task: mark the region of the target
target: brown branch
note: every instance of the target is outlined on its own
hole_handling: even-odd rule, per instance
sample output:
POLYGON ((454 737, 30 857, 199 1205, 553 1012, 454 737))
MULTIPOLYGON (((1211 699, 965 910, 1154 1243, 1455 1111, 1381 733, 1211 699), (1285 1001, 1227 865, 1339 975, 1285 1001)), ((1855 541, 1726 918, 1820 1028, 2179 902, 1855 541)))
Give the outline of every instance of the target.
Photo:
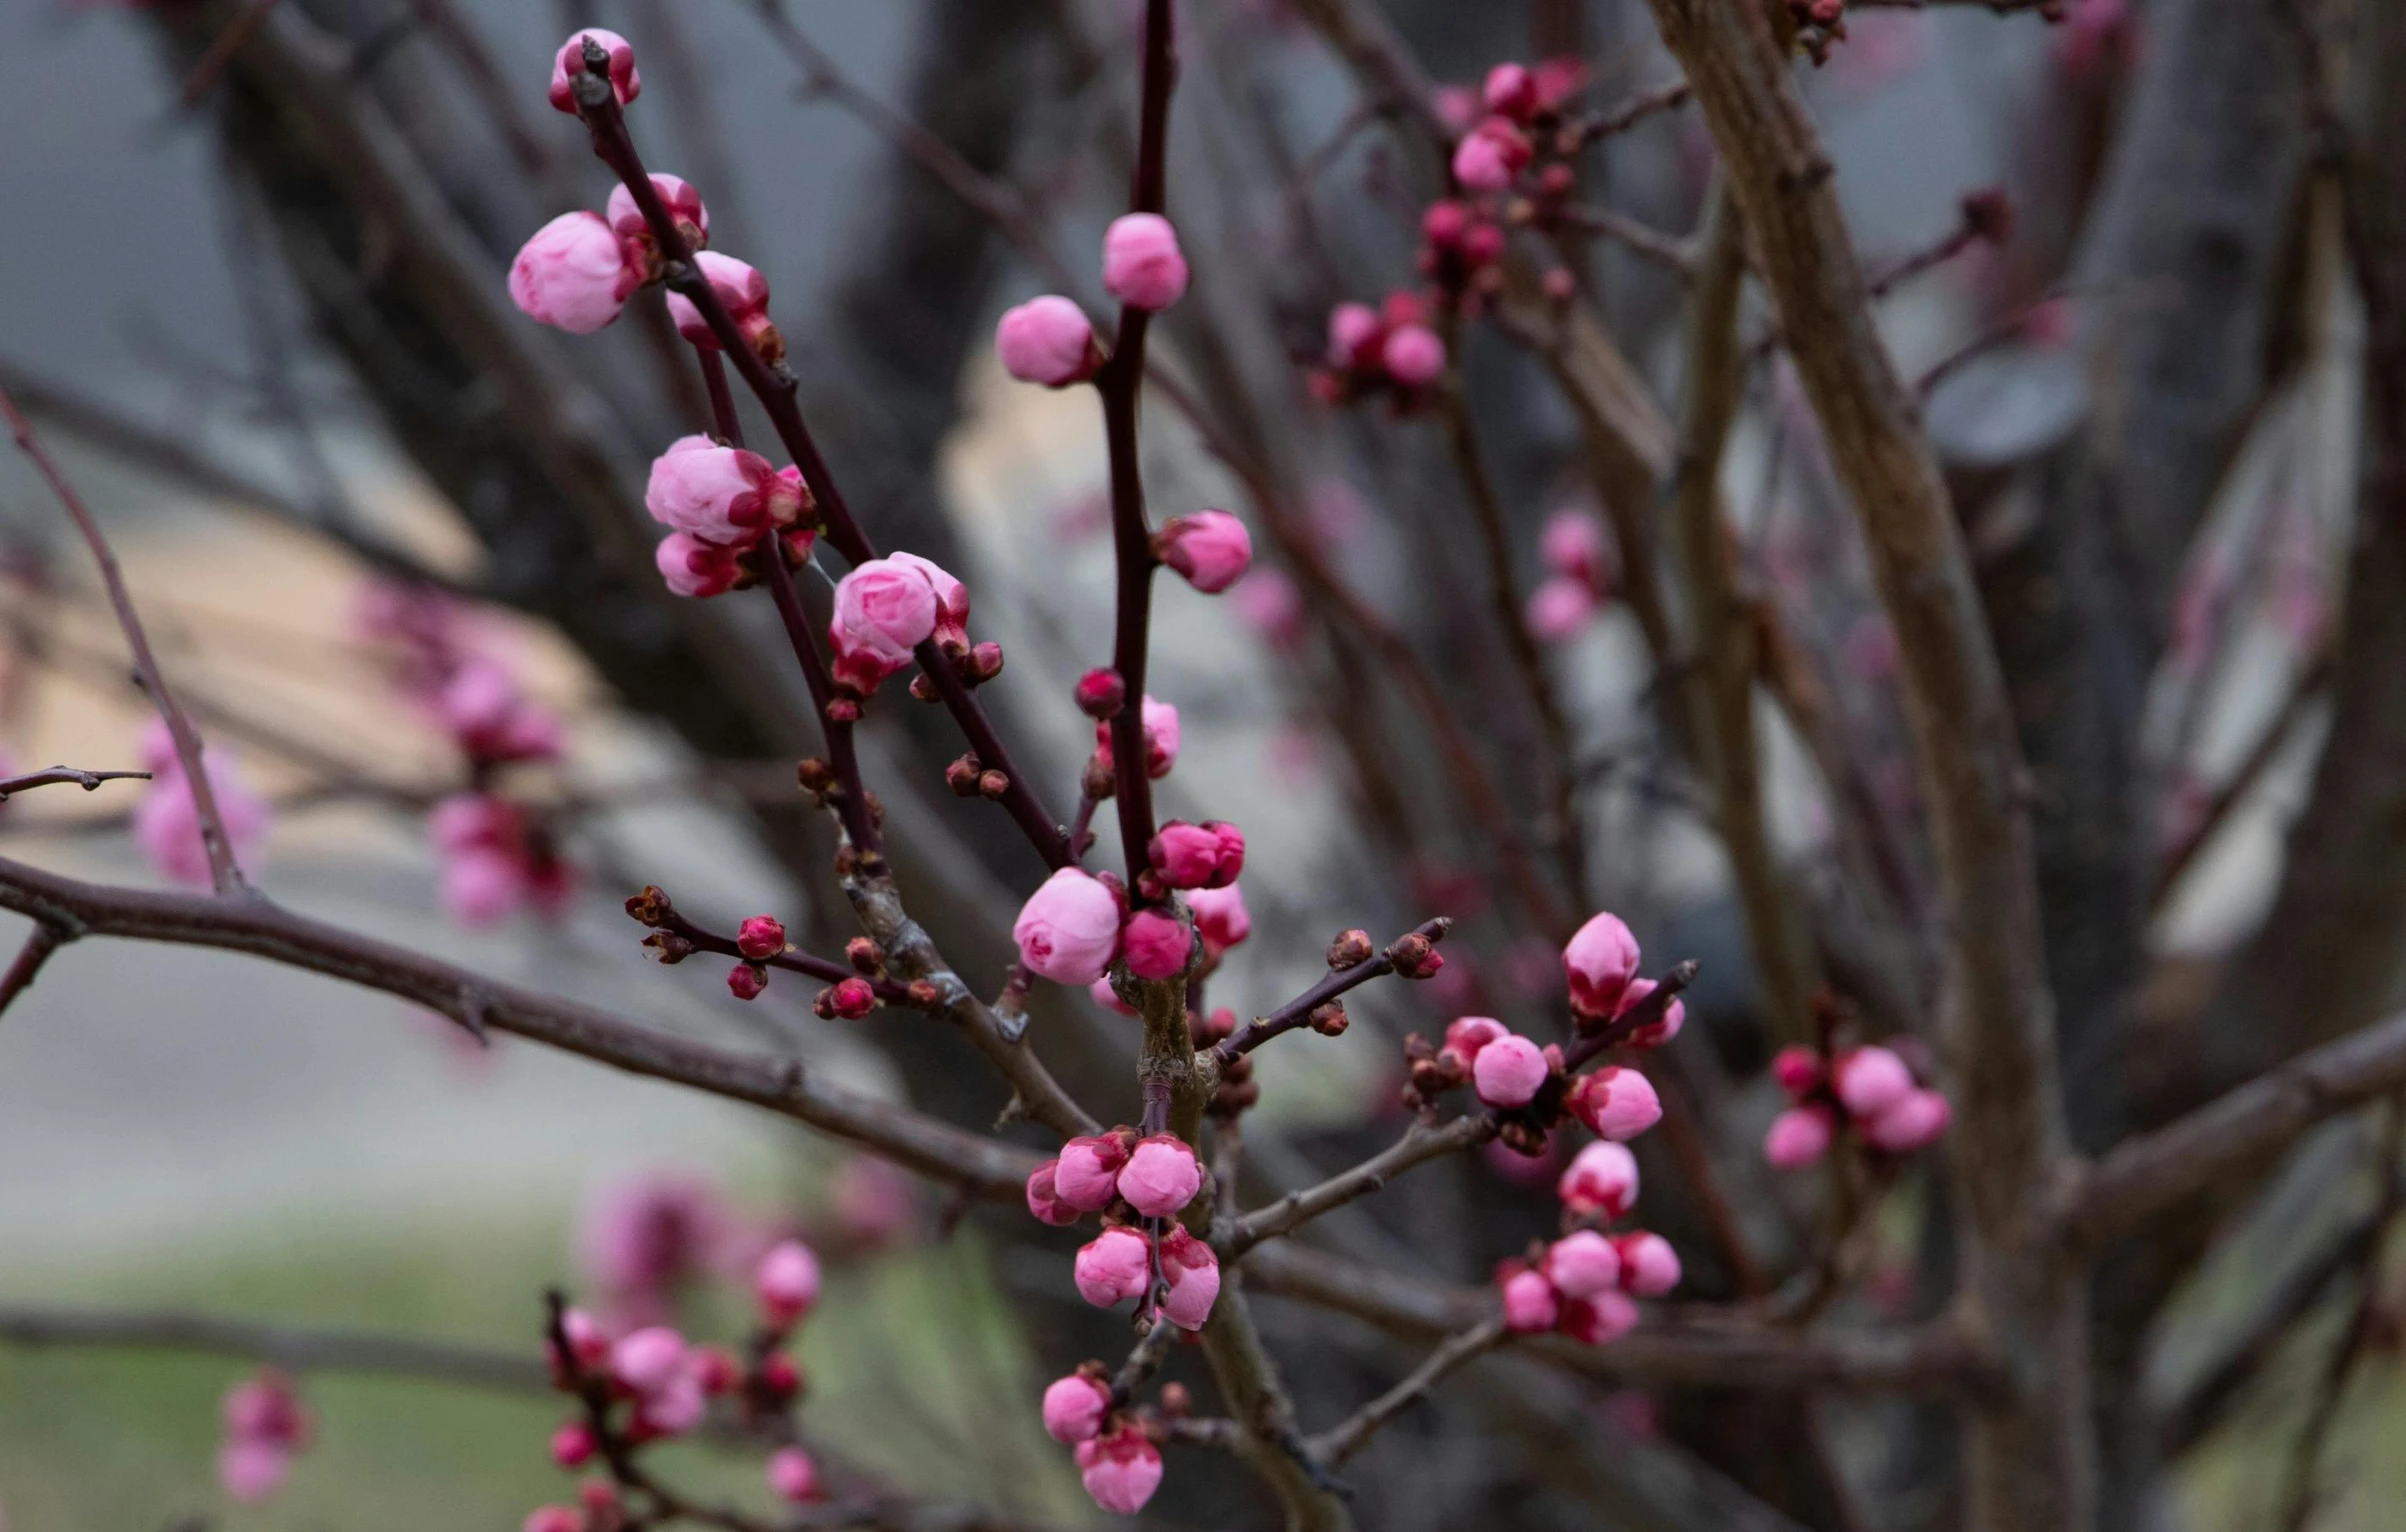
POLYGON ((54 767, 14 777, 0 778, 0 802, 5 802, 14 794, 47 785, 74 783, 88 793, 96 790, 103 782, 115 780, 151 780, 152 773, 144 771, 97 771, 61 766, 54 767))
POLYGON ((115 557, 93 516, 42 443, 10 394, 0 386, 0 414, 5 414, 18 446, 33 463, 67 511, 90 550, 131 653, 137 678, 168 728, 194 803, 214 888, 219 895, 241 892, 245 887, 204 761, 200 738, 167 687, 125 584, 115 557))
POLYGON ((1038 1162, 1033 1154, 814 1078, 798 1060, 751 1056, 661 1031, 593 1006, 482 976, 409 950, 283 910, 264 899, 229 900, 89 884, 0 857, 0 907, 57 928, 63 939, 117 937, 240 952, 394 995, 451 1018, 472 1031, 501 1030, 624 1070, 766 1108, 858 1145, 929 1177, 1005 1203, 1023 1198, 1025 1178, 1038 1162))
POLYGON ((518 1393, 550 1393, 549 1371, 539 1358, 441 1342, 347 1330, 303 1328, 177 1311, 59 1310, 15 1305, 0 1307, 0 1343, 23 1348, 106 1348, 183 1351, 268 1362, 295 1372, 336 1371, 380 1374, 518 1393))
POLYGON ((4 974, 0 974, 0 1014, 4 1014, 10 1005, 33 984, 43 966, 63 943, 59 928, 46 922, 37 922, 4 974))
POLYGON ((1416 1122, 1389 1148, 1317 1185, 1291 1192, 1265 1207, 1240 1218, 1219 1247, 1223 1260, 1235 1260, 1261 1242, 1282 1236, 1329 1211, 1383 1188, 1389 1181, 1426 1162, 1488 1141, 1496 1136, 1497 1123, 1486 1113, 1471 1113, 1436 1127, 1416 1122))
POLYGON ((1507 1342, 1512 1337, 1499 1314, 1445 1339, 1421 1364, 1392 1387, 1361 1407, 1356 1413, 1310 1442, 1313 1455, 1332 1468, 1340 1465, 1365 1448, 1376 1433, 1430 1391, 1454 1371, 1507 1342))
POLYGON ((1697 252, 1689 241, 1660 231, 1637 219, 1606 208, 1589 206, 1572 206, 1550 215, 1555 222, 1573 229, 1602 236, 1657 264, 1663 265, 1685 279, 1692 278, 1698 265, 1697 252))
POLYGON ((1367 961, 1346 969, 1331 969, 1321 980, 1294 998, 1245 1024, 1213 1048, 1213 1060, 1222 1067, 1280 1034, 1307 1023, 1313 1011, 1366 982, 1393 972, 1397 950, 1413 936, 1434 943, 1440 941, 1453 925, 1451 918, 1441 916, 1426 922, 1367 961))

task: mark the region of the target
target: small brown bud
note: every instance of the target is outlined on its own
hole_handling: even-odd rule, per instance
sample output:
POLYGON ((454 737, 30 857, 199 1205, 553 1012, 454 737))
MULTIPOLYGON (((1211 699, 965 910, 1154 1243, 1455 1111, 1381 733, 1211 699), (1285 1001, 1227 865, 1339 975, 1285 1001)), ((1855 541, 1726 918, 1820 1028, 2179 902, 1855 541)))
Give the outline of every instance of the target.
POLYGON ((1498 1141, 1515 1152, 1529 1158, 1541 1157, 1546 1150, 1547 1135, 1544 1129, 1514 1118, 1503 1123, 1498 1134, 1498 1141))
POLYGON ((885 807, 875 790, 863 789, 870 821, 873 827, 882 827, 885 816, 885 807))
POLYGON ((1000 643, 988 640, 973 645, 960 668, 965 682, 973 687, 998 678, 1004 667, 1004 653, 1000 643))
POLYGON ((848 841, 838 846, 833 861, 834 870, 839 879, 850 878, 858 871, 861 859, 859 850, 848 841))
POLYGON ((1165 1384, 1160 1391, 1158 1401, 1160 1410, 1165 1417, 1173 1419, 1186 1417, 1192 1410, 1191 1394, 1184 1384, 1173 1381, 1165 1384))
POLYGON ((1428 937, 1415 932, 1398 939, 1388 950, 1395 972, 1406 979, 1423 980, 1431 977, 1442 968, 1444 960, 1428 937))
POLYGON ((942 990, 931 980, 922 978, 911 982, 906 989, 908 1003, 917 1009, 934 1010, 942 1003, 942 990))
POLYGON ((695 952, 693 942, 669 931, 655 931, 643 939, 643 946, 648 949, 655 960, 665 966, 680 963, 695 952))
POLYGON ((837 777, 831 765, 822 758, 803 758, 797 765, 797 783, 802 790, 813 795, 822 797, 837 785, 837 777))
POLYGON ((824 709, 824 716, 828 722, 839 724, 855 723, 861 718, 861 704, 857 698, 838 696, 829 700, 824 709))
POLYGON ((1110 799, 1115 791, 1115 775, 1099 753, 1091 758, 1084 769, 1081 785, 1085 796, 1098 802, 1110 799))
POLYGON ((977 796, 983 768, 974 753, 965 753, 945 766, 944 778, 947 787, 957 797, 968 798, 977 796))
POLYGON ((1327 950, 1327 964, 1333 970, 1342 971, 1352 969, 1369 960, 1376 950, 1368 932, 1357 927, 1342 932, 1331 941, 1327 950))
POLYGON ((916 700, 926 703, 933 703, 940 700, 940 696, 929 677, 922 673, 914 676, 909 684, 909 694, 916 700))
POLYGON ((884 950, 873 940, 865 936, 855 936, 848 941, 845 948, 847 961, 857 972, 874 977, 882 968, 885 961, 884 950))
POLYGON ((640 894, 626 898, 625 908, 628 915, 647 927, 657 927, 665 923, 674 912, 668 895, 656 885, 647 885, 640 894))
POLYGON ((988 800, 1000 800, 1010 791, 1011 781, 1007 774, 999 770, 990 769, 983 772, 978 779, 978 792, 988 800))
POLYGON ((1409 1079, 1413 1087, 1423 1095, 1432 1097, 1441 1093, 1455 1083, 1439 1065, 1433 1061, 1422 1060, 1414 1063, 1410 1068, 1409 1079))
POLYGON ((1307 1019, 1307 1026, 1321 1035, 1332 1038, 1342 1035, 1349 1025, 1349 1018, 1341 1001, 1333 999, 1312 1010, 1307 1019))
POLYGON ((1415 1032, 1407 1035, 1403 1043, 1403 1051, 1407 1061, 1416 1062, 1432 1059, 1436 1056, 1438 1047, 1421 1034, 1415 1032))

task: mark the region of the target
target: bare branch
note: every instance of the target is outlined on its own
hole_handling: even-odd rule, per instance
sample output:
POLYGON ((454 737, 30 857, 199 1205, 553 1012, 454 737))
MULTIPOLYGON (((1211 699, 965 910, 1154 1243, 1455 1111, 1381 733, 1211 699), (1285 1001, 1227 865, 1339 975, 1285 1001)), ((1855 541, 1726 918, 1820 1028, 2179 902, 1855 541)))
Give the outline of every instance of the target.
MULTIPOLYGON (((1366 982, 1393 972, 1396 952, 1403 938, 1372 958, 1347 969, 1331 969, 1323 978, 1301 994, 1249 1022, 1216 1045, 1212 1053, 1217 1063, 1223 1066, 1286 1031, 1306 1023, 1318 1008, 1366 982)), ((1441 940, 1454 924, 1450 918, 1439 916, 1417 927, 1409 934, 1433 943, 1441 940)))
POLYGON ((548 1370, 539 1358, 448 1343, 349 1330, 311 1329, 176 1311, 57 1310, 22 1306, 0 1307, 0 1343, 26 1348, 114 1348, 185 1351, 268 1362, 295 1372, 338 1371, 381 1374, 518 1393, 551 1391, 548 1370))
POLYGON ((1312 1453, 1331 1466, 1339 1466, 1367 1446, 1375 1433, 1429 1392, 1449 1374, 1512 1338, 1499 1314, 1446 1339, 1411 1373, 1338 1425, 1311 1442, 1312 1453))
POLYGON ((14 794, 42 786, 75 783, 88 793, 96 790, 103 782, 115 780, 150 780, 152 774, 146 771, 117 770, 98 771, 62 766, 56 766, 16 777, 0 778, 0 802, 5 802, 14 794))

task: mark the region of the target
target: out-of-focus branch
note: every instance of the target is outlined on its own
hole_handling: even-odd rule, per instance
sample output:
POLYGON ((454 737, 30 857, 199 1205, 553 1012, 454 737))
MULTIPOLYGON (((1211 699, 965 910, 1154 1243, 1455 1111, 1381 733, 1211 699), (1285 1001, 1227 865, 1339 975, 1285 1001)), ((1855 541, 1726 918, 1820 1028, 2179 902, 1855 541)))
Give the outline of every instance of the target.
POLYGON ((37 436, 32 425, 5 388, 0 388, 0 414, 5 414, 19 449, 31 460, 69 514, 90 551, 106 589, 117 622, 131 651, 135 674, 168 729, 194 805, 214 887, 220 895, 239 893, 246 888, 204 763, 200 737, 167 687, 112 551, 93 516, 37 436))
POLYGON ((0 1013, 4 1013, 15 1000, 33 984, 43 966, 63 943, 58 926, 43 922, 35 925, 4 974, 0 974, 0 1013))
POLYGON ((1312 1440, 1310 1447, 1315 1456, 1332 1467, 1340 1465, 1366 1447, 1376 1432, 1428 1393, 1454 1371, 1506 1342, 1511 1337, 1501 1316, 1494 1316, 1454 1335, 1439 1344, 1419 1366, 1384 1393, 1370 1401, 1348 1419, 1312 1440))
POLYGON ((1394 1178, 1429 1161, 1493 1139, 1498 1127, 1485 1113, 1472 1113, 1435 1127, 1416 1123, 1387 1149, 1317 1185, 1293 1192, 1239 1220, 1229 1237, 1221 1243, 1223 1259, 1235 1259, 1265 1240, 1276 1238, 1333 1209, 1383 1188, 1394 1178))
POLYGON ((283 910, 262 898, 233 900, 89 884, 0 858, 0 906, 58 930, 64 940, 113 936, 245 953, 408 999, 481 1034, 486 1028, 508 1032, 632 1072, 775 1110, 936 1179, 999 1201, 1018 1201, 1037 1159, 1029 1153, 814 1078, 799 1061, 748 1056, 651 1028, 589 1005, 484 977, 409 950, 283 910))
POLYGON ((1364 983, 1393 972, 1398 947, 1415 937, 1432 944, 1442 939, 1453 923, 1449 917, 1438 917, 1423 924, 1370 959, 1346 968, 1332 968, 1322 979, 1296 997, 1245 1024, 1213 1048, 1214 1060, 1223 1066, 1286 1031, 1307 1023, 1315 1010, 1364 983))
POLYGON ((517 1393, 550 1392, 549 1372, 539 1358, 441 1342, 355 1331, 305 1328, 177 1311, 117 1311, 41 1308, 13 1305, 0 1307, 0 1343, 23 1348, 107 1348, 184 1351, 266 1362, 297 1372, 330 1371, 373 1373, 517 1393))

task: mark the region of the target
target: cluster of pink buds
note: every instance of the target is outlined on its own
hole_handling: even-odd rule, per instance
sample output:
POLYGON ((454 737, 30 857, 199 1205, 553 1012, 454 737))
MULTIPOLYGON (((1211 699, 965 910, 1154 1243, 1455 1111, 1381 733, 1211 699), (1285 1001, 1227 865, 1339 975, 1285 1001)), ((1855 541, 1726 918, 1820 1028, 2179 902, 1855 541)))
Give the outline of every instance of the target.
MULTIPOLYGON (((1664 1296, 1677 1286, 1682 1273, 1678 1255, 1666 1239, 1642 1229, 1611 1235, 1593 1226, 1580 1226, 1545 1247, 1533 1247, 1526 1258, 1502 1262, 1496 1275, 1507 1327, 1516 1333, 1561 1332, 1589 1344, 1606 1344, 1629 1332, 1640 1319, 1634 1299, 1664 1296)), ((1565 1174, 1560 1187, 1568 1219, 1585 1225, 1622 1217, 1634 1203, 1638 1184, 1634 1156, 1622 1145, 1606 1141, 1588 1145, 1565 1174)))
MULTIPOLYGON (((513 302, 530 317, 573 334, 591 334, 614 322, 635 290, 663 276, 664 262, 655 237, 631 193, 622 186, 614 189, 602 214, 581 210, 560 215, 535 233, 514 258, 507 285, 513 302)), ((766 319, 766 283, 745 263, 706 252, 695 263, 720 291, 757 349, 781 350, 766 319)), ((709 217, 698 191, 678 176, 654 174, 650 183, 687 243, 698 251, 708 243, 709 217)), ((683 327, 688 319, 699 328, 698 314, 673 295, 670 306, 683 327)))
MULTIPOLYGON (((1076 695, 1080 709, 1096 719, 1096 747, 1083 776, 1088 795, 1103 800, 1113 795, 1116 765, 1108 725, 1125 705, 1125 684, 1114 670, 1100 669, 1088 673, 1078 684, 1076 695)), ((1176 707, 1147 695, 1141 699, 1141 719, 1146 748, 1146 777, 1159 781, 1174 768, 1182 741, 1181 721, 1176 707)))
MULTIPOLYGON (((1104 977, 1115 961, 1124 961, 1129 973, 1142 980, 1166 980, 1185 972, 1195 957, 1196 927, 1173 905, 1131 907, 1126 887, 1112 874, 1097 876, 1071 866, 1057 871, 1025 902, 1012 928, 1022 964, 1032 973, 1067 985, 1089 987, 1104 977)), ((1150 885, 1160 876, 1148 870, 1140 879, 1150 885)), ((1221 910, 1219 923, 1225 933, 1227 910, 1221 910)), ((1235 856, 1241 860, 1241 837, 1237 837, 1235 856)))
POLYGON ((1610 589, 1613 554, 1598 518, 1584 511, 1564 509, 1549 518, 1540 536, 1539 554, 1549 573, 1530 595, 1524 617, 1530 633, 1543 643, 1558 643, 1575 635, 1599 613, 1610 589))
POLYGON ((1058 1157, 1036 1168, 1026 1184, 1030 1213, 1047 1224, 1070 1225, 1089 1212, 1106 1215, 1101 1233, 1077 1253, 1073 1275, 1080 1294, 1096 1306, 1108 1307, 1128 1298, 1143 1299, 1180 1328, 1196 1331, 1206 1322, 1221 1286, 1218 1260, 1211 1247, 1174 1221, 1202 1189, 1202 1168, 1192 1148, 1172 1134, 1141 1136, 1124 1125, 1108 1133, 1069 1139, 1058 1157), (1138 1223, 1171 1220, 1156 1237, 1138 1223), (1162 1286, 1156 1294, 1154 1276, 1156 1257, 1162 1286))
MULTIPOLYGON (((1046 294, 1007 310, 997 325, 996 350, 1005 370, 1014 378, 1056 389, 1093 379, 1107 359, 1085 313, 1071 298, 1046 294)), ((1159 214, 1137 213, 1117 218, 1106 231, 1102 255, 1105 290, 1132 309, 1152 312, 1170 308, 1183 296, 1191 276, 1173 225, 1159 214)))
POLYGON ((1390 294, 1378 309, 1359 302, 1340 303, 1328 315, 1326 364, 1311 374, 1310 384, 1314 394, 1328 404, 1339 405, 1385 394, 1403 411, 1421 406, 1446 370, 1448 355, 1445 343, 1430 324, 1428 306, 1418 294, 1400 291, 1390 294))
POLYGON ((546 825, 526 806, 498 796, 472 792, 443 799, 429 816, 429 836, 444 865, 440 892, 445 909, 462 925, 478 927, 494 924, 524 906, 552 918, 564 911, 574 891, 574 878, 546 825))
POLYGON ((758 454, 697 434, 674 441, 653 463, 645 495, 646 508, 655 520, 672 530, 655 550, 655 563, 669 589, 680 596, 706 598, 749 586, 759 574, 757 561, 773 546, 790 568, 800 567, 811 555, 816 533, 804 519, 816 507, 796 468, 777 469, 758 454))
POLYGON ((1170 519, 1154 537, 1154 556, 1203 594, 1219 594, 1233 587, 1251 569, 1253 550, 1249 532, 1239 518, 1223 510, 1211 509, 1170 519))
POLYGON ((1944 1094, 1920 1084, 1902 1055, 1877 1044, 1841 1050, 1798 1046, 1783 1049, 1773 1060, 1773 1074, 1793 1104, 1775 1117, 1764 1139, 1764 1157, 1777 1169, 1795 1169, 1813 1165, 1829 1151, 1841 1128, 1850 1129, 1871 1151, 1894 1156, 1912 1153, 1940 1139, 1951 1122, 1951 1108, 1944 1094))
POLYGON ((1103 1363, 1091 1361, 1047 1386, 1042 1403, 1043 1426, 1054 1439, 1074 1448, 1084 1486, 1101 1509, 1126 1516, 1140 1512, 1160 1485, 1164 1469, 1157 1438, 1162 1418, 1185 1413, 1185 1389, 1176 1383, 1164 1386, 1160 1412, 1121 1405, 1103 1363))
POLYGON ((574 1247, 580 1269, 605 1298, 609 1317, 631 1327, 658 1323, 670 1313, 680 1288, 727 1272, 740 1231, 737 1213, 710 1181, 678 1169, 649 1169, 599 1184, 587 1202, 576 1229, 574 1247))
MULTIPOLYGON (((136 844, 153 867, 172 880, 206 888, 213 879, 197 805, 166 723, 155 716, 145 723, 137 748, 144 767, 152 776, 133 814, 132 828, 136 844)), ((208 745, 203 752, 203 767, 237 860, 245 859, 268 829, 272 813, 268 801, 251 788, 220 749, 208 745)))
MULTIPOLYGON (((916 554, 900 552, 855 566, 837 584, 829 633, 834 653, 834 677, 845 698, 830 707, 852 711, 888 677, 912 663, 918 646, 933 640, 961 684, 973 687, 999 676, 1004 662, 1001 646, 991 641, 971 644, 966 630, 971 600, 965 584, 934 563, 916 554)), ((924 674, 912 680, 911 693, 925 702, 937 700, 939 693, 924 674)))
POLYGON ((285 1375, 270 1366, 229 1390, 220 1405, 224 1436, 218 1459, 219 1482, 229 1496, 240 1503, 255 1504, 270 1498, 287 1480, 296 1454, 308 1445, 312 1432, 312 1420, 285 1375))

